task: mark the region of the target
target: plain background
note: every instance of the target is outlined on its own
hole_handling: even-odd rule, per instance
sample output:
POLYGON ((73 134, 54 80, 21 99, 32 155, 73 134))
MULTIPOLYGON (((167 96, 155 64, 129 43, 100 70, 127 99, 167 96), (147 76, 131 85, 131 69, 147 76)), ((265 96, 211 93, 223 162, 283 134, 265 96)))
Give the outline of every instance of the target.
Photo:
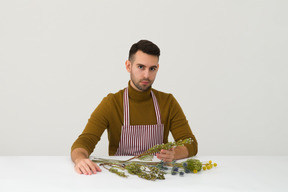
MULTIPOLYGON (((266 0, 215 0, 147 0, 143 1, 129 0, 92 0, 88 1, 54 0, 45 1, 29 0, 0 0, 0 155, 69 155, 72 144, 84 128, 92 112, 106 95, 117 91, 126 87, 130 76, 126 71, 124 65, 131 45, 141 39, 151 40, 159 46, 161 51, 159 72, 153 87, 159 90, 173 94, 180 104, 199 143, 199 155, 288 155, 288 101, 288 55, 288 1, 266 0)), ((106 132, 93 154, 97 156, 108 155, 108 144, 106 132)))

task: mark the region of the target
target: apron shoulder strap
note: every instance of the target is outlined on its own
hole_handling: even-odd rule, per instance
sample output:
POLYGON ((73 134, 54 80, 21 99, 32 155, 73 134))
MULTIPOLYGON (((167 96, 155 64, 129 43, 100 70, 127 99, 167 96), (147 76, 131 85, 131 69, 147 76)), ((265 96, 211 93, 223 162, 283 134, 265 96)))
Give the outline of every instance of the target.
POLYGON ((158 102, 155 95, 151 89, 151 93, 152 97, 155 110, 157 120, 157 124, 160 125, 161 125, 161 118, 160 111, 159 107, 158 102))
POLYGON ((123 99, 123 103, 124 117, 124 121, 123 125, 125 126, 129 126, 130 125, 130 121, 129 106, 129 100, 128 93, 128 89, 127 87, 124 91, 123 99))

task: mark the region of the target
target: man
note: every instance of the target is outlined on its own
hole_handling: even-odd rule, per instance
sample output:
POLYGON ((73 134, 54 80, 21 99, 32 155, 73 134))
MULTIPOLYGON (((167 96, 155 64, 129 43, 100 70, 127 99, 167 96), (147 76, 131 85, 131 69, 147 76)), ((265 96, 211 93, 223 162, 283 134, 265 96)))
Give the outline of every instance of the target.
POLYGON ((142 40, 132 45, 130 50, 128 59, 125 64, 127 70, 130 74, 130 80, 128 83, 128 87, 114 94, 109 94, 105 97, 92 114, 84 130, 72 146, 71 151, 71 156, 72 160, 75 164, 75 170, 80 174, 92 175, 102 170, 96 164, 90 160, 89 156, 93 151, 103 132, 107 129, 109 142, 109 155, 127 155, 134 156, 143 152, 157 144, 167 143, 169 130, 176 141, 181 139, 192 138, 192 144, 183 146, 178 146, 169 150, 163 150, 155 156, 159 159, 169 162, 173 160, 185 158, 196 155, 198 148, 197 141, 191 130, 184 114, 180 106, 172 94, 164 93, 151 88, 159 68, 159 63, 160 49, 152 42, 146 40, 142 40))

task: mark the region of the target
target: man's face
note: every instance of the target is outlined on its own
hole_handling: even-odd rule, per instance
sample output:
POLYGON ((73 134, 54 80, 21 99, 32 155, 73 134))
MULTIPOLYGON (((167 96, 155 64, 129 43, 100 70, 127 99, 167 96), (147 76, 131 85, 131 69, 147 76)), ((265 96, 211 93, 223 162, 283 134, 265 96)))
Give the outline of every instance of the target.
POLYGON ((126 64, 126 68, 130 75, 131 80, 130 83, 133 88, 139 91, 145 91, 150 88, 154 81, 159 67, 158 61, 158 57, 156 56, 147 54, 139 50, 139 51, 136 52, 132 61, 127 60, 125 64, 126 64))

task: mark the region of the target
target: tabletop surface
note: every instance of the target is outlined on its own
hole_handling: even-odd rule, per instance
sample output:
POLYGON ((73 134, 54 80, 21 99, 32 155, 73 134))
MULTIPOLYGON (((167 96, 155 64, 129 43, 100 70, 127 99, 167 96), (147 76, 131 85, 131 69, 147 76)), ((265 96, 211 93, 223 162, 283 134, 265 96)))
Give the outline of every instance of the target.
MULTIPOLYGON (((0 175, 0 191, 6 192, 11 191, 31 192, 38 191, 79 191, 90 190, 97 191, 100 189, 107 191, 160 191, 203 191, 207 192, 212 191, 246 191, 288 191, 288 185, 286 184, 288 180, 288 156, 200 156, 195 158, 203 162, 211 160, 219 165, 207 171, 202 171, 196 174, 185 174, 182 178, 178 175, 174 176, 170 174, 165 174, 166 180, 150 181, 138 178, 137 176, 131 175, 127 178, 120 177, 102 168, 102 171, 94 175, 79 175, 74 170, 74 166, 69 156, 0 156, 0 162, 1 166, 0 175)), ((102 157, 105 158, 113 158, 121 160, 127 159, 127 157, 102 157)))

